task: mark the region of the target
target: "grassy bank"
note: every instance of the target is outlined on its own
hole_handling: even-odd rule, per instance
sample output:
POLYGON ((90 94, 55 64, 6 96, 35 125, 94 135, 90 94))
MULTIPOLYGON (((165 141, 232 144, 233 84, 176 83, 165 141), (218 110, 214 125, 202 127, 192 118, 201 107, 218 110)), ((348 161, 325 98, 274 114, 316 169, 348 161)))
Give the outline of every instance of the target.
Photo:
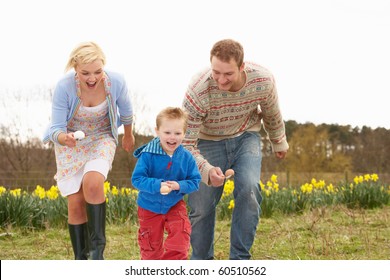
MULTIPOLYGON (((363 260, 367 259, 376 260, 388 260, 390 256, 390 206, 372 209, 350 209, 344 206, 333 206, 314 209, 301 214, 283 215, 274 215, 270 218, 262 218, 259 225, 255 242, 252 251, 253 259, 291 260, 363 260)), ((63 227, 50 227, 43 230, 32 230, 8 227, 0 230, 0 260, 17 260, 72 259, 73 255, 67 229, 63 227)), ((126 223, 121 225, 107 225, 107 245, 105 253, 105 259, 118 260, 139 259, 139 251, 137 241, 137 224, 126 223)), ((215 259, 228 259, 230 222, 226 219, 217 222, 217 227, 215 237, 215 259)))

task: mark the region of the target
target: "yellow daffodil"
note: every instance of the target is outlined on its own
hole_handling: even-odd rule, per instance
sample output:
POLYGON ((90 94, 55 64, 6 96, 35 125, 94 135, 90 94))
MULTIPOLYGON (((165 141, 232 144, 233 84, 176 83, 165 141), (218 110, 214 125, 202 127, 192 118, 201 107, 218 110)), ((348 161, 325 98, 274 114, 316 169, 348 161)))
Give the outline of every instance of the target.
POLYGON ((46 193, 44 188, 39 185, 37 185, 35 191, 34 190, 34 195, 38 196, 40 199, 44 199, 46 197, 46 193))
POLYGON ((331 184, 330 183, 327 187, 327 192, 332 193, 336 192, 335 191, 334 186, 331 184))
POLYGON ((223 193, 223 196, 228 196, 233 193, 234 189, 234 182, 235 181, 229 180, 225 183, 223 193))
POLYGON ((16 188, 18 189, 10 190, 11 195, 15 196, 16 197, 21 196, 21 189, 20 188, 16 188))
POLYGON ((111 190, 111 193, 116 196, 117 195, 119 194, 119 191, 116 186, 113 186, 111 190))
POLYGON ((121 188, 121 193, 122 195, 126 195, 126 196, 130 194, 131 191, 130 188, 123 188, 125 187, 121 188))
POLYGON ((6 188, 2 186, 0 186, 0 195, 1 195, 6 192, 6 188))
POLYGON ((132 189, 131 192, 131 194, 137 196, 139 191, 136 189, 132 189))
POLYGON ((56 200, 58 198, 59 194, 59 190, 57 186, 51 186, 51 187, 46 193, 47 198, 51 200, 56 200))
POLYGON ((259 183, 262 191, 263 189, 264 191, 265 187, 264 182, 263 184, 261 180, 259 183))
POLYGON ((316 185, 316 188, 319 189, 323 189, 325 186, 326 185, 324 180, 319 180, 316 185))
POLYGON ((375 182, 379 179, 378 175, 376 174, 371 174, 371 180, 375 182))
POLYGON ((294 189, 292 192, 292 193, 295 197, 297 195, 297 191, 294 189))
POLYGON ((108 192, 109 194, 110 190, 110 183, 106 181, 105 183, 104 181, 104 193, 106 196, 108 192))
POLYGON ((275 182, 273 185, 273 190, 274 188, 275 192, 278 192, 279 190, 279 184, 275 182))
POLYGON ((301 186, 301 191, 304 193, 312 193, 313 189, 313 185, 308 183, 305 184, 301 186))

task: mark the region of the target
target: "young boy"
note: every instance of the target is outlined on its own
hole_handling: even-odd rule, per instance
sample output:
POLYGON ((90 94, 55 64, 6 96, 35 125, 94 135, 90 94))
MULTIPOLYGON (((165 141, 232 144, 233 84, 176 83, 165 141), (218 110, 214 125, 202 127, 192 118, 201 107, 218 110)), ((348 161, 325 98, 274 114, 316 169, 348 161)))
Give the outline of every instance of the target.
POLYGON ((138 159, 132 175, 132 185, 139 190, 137 202, 139 224, 138 241, 142 260, 170 260, 187 259, 190 243, 191 226, 187 213, 186 205, 183 199, 184 195, 198 190, 201 177, 195 161, 190 152, 183 148, 181 144, 186 132, 187 122, 187 114, 180 108, 168 107, 159 113, 156 119, 156 130, 157 137, 150 142, 140 147, 134 152, 134 156, 138 159), (164 243, 164 228, 168 234, 164 243))

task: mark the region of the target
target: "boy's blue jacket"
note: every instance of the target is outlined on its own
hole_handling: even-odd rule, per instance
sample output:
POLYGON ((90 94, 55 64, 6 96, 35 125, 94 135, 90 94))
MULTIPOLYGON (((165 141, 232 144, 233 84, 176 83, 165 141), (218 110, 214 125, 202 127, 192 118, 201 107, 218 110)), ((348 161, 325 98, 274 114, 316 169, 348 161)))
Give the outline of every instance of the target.
POLYGON ((162 148, 160 144, 160 139, 157 137, 148 143, 136 149, 133 155, 138 159, 132 175, 132 185, 139 190, 137 202, 140 207, 159 214, 165 214, 184 197, 184 195, 198 190, 201 177, 197 166, 195 160, 189 151, 180 145, 176 150, 171 158, 162 148), (167 195, 160 194, 160 189, 162 181, 174 181, 178 182, 180 186, 180 190, 173 190, 167 195))

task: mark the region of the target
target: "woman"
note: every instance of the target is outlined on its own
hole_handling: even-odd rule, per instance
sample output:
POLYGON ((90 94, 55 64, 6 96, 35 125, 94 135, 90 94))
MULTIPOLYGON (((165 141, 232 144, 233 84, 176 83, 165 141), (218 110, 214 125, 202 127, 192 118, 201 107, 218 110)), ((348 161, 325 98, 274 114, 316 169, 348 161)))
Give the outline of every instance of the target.
POLYGON ((122 147, 128 152, 133 151, 135 139, 132 130, 133 112, 125 80, 121 75, 103 69, 106 61, 105 56, 100 47, 91 41, 79 45, 71 53, 65 71, 74 70, 67 74, 57 83, 53 97, 51 124, 45 135, 44 142, 54 141, 57 169, 56 178, 58 186, 62 195, 68 197, 68 224, 72 245, 76 259, 96 259, 103 259, 103 252, 106 244, 105 229, 106 206, 104 192, 104 182, 111 167, 118 141, 118 128, 122 123, 124 127, 124 135, 122 139, 122 147), (85 137, 77 141, 74 132, 83 130, 85 137))

